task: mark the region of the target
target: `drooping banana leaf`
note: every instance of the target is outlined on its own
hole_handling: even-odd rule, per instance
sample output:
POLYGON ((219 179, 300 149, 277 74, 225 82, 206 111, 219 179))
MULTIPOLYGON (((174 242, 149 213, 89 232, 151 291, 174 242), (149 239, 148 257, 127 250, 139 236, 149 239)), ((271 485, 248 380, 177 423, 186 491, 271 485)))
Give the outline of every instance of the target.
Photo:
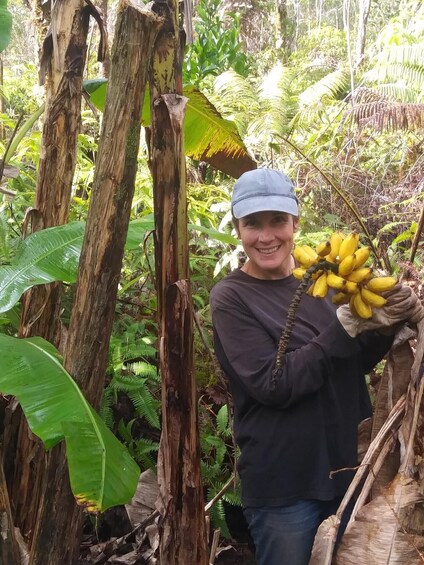
MULTIPOLYGON (((215 107, 202 92, 191 86, 183 88, 183 93, 188 99, 186 111, 184 130, 185 151, 186 155, 196 160, 201 160, 207 162, 219 170, 237 179, 243 172, 256 168, 256 164, 247 151, 234 122, 223 118, 215 107)), ((103 79, 84 81, 84 88, 90 96, 91 101, 99 110, 103 111, 105 104, 107 88, 107 81, 103 79)), ((146 126, 150 125, 150 98, 148 88, 145 94, 142 112, 142 124, 146 126)))
MULTIPOLYGON (((49 228, 32 234, 22 241, 17 252, 10 265, 0 266, 0 313, 8 311, 15 306, 24 292, 33 286, 58 281, 71 283, 76 281, 79 259, 82 245, 85 226, 85 222, 73 222, 65 225, 49 228)), ((153 215, 147 215, 141 218, 130 222, 126 242, 126 250, 136 249, 142 243, 147 232, 154 228, 153 215)), ((231 235, 200 226, 189 224, 188 228, 206 233, 212 238, 225 243, 236 244, 237 242, 231 235)))
POLYGON ((0 53, 5 50, 9 43, 10 39, 12 24, 12 17, 11 13, 7 9, 7 0, 0 0, 0 53))
POLYGON ((5 312, 14 306, 24 292, 33 286, 58 281, 75 282, 85 225, 82 221, 39 231, 32 234, 22 241, 11 264, 0 267, 0 312, 5 312))
POLYGON ((111 432, 86 400, 75 382, 62 366, 59 353, 51 344, 39 337, 20 339, 0 334, 0 392, 16 396, 21 405, 33 433, 40 437, 47 450, 62 440, 66 441, 68 463, 72 490, 78 502, 86 506, 89 511, 103 511, 112 506, 127 503, 132 497, 136 488, 140 470, 125 448, 111 432))

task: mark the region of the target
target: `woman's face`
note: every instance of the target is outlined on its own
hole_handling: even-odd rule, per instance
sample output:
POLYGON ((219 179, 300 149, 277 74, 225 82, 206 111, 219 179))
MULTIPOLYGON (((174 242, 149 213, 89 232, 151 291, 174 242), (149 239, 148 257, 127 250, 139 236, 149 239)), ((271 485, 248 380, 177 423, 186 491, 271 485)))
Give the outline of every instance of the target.
POLYGON ((238 233, 249 260, 242 268, 247 274, 260 279, 275 279, 287 277, 292 271, 291 253, 293 246, 293 237, 298 225, 298 219, 288 213, 273 211, 265 211, 252 214, 239 219, 238 224, 238 233))

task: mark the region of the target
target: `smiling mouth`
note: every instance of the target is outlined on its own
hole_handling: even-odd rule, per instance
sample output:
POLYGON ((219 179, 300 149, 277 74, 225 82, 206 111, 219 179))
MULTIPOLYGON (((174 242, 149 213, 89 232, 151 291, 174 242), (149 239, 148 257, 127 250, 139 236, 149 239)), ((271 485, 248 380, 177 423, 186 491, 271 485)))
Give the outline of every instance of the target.
POLYGON ((274 253, 278 250, 280 246, 275 246, 271 248, 257 248, 257 251, 262 254, 269 255, 274 253))

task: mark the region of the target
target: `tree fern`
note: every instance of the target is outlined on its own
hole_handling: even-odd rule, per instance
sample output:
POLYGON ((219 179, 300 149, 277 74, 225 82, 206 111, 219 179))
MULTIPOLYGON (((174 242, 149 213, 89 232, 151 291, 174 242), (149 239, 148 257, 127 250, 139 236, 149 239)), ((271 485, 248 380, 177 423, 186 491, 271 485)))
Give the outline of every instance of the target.
POLYGON ((310 86, 299 95, 299 104, 301 108, 308 106, 310 107, 322 102, 324 98, 331 99, 337 99, 346 95, 350 88, 350 74, 346 69, 342 68, 334 71, 328 74, 317 82, 310 86))
POLYGON ((252 80, 242 76, 232 70, 223 73, 216 78, 213 87, 213 91, 210 96, 212 102, 225 117, 234 121, 241 136, 245 137, 250 122, 260 110, 260 104, 257 94, 255 85, 252 80))

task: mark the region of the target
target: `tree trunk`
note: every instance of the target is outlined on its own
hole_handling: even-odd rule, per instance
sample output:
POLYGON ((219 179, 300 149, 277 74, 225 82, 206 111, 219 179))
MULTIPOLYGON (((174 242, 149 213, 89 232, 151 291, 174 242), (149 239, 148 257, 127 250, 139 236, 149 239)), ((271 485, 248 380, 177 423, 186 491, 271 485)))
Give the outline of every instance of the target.
MULTIPOLYGON (((44 40, 41 68, 41 73, 47 72, 46 97, 41 156, 36 189, 35 204, 37 224, 33 229, 39 229, 63 224, 67 221, 71 195, 72 182, 75 168, 77 139, 80 123, 83 71, 86 57, 86 44, 89 21, 89 13, 84 0, 61 0, 55 3, 52 16, 51 34, 44 40)), ((16 410, 9 427, 5 432, 5 468, 14 509, 15 523, 25 537, 30 538, 34 530, 45 460, 44 447, 32 435, 20 410, 16 410)), ((60 346, 60 298, 61 286, 57 283, 34 287, 23 296, 19 337, 39 335, 56 345, 60 346)), ((34 2, 35 8, 41 10, 39 2, 34 2)))
MULTIPOLYGON (((5 101, 3 93, 4 79, 3 63, 3 59, 0 54, 0 114, 3 114, 5 111, 5 101)), ((5 139, 6 135, 5 129, 3 123, 0 123, 0 141, 3 141, 5 139)))
POLYGON ((371 2, 371 0, 360 0, 359 3, 358 30, 356 44, 355 67, 356 69, 360 64, 364 55, 365 49, 366 31, 371 2))
POLYGON ((187 220, 187 204, 185 184, 185 163, 183 141, 183 127, 186 99, 182 97, 182 60, 183 46, 180 40, 178 0, 169 0, 165 2, 153 2, 152 9, 164 17, 164 23, 156 41, 153 57, 151 80, 152 122, 150 145, 150 155, 154 189, 156 284, 157 291, 160 352, 160 368, 162 380, 162 431, 158 461, 158 473, 160 489, 160 562, 164 565, 186 565, 190 563, 204 565, 208 563, 204 506, 200 468, 200 445, 198 433, 197 395, 193 364, 193 317, 188 264, 187 220))
MULTIPOLYGON (((104 60, 102 64, 102 68, 103 76, 108 79, 110 72, 110 60, 109 51, 107 48, 104 60)), ((103 18, 104 25, 107 30, 108 14, 108 0, 101 0, 101 4, 100 7, 103 18)))
MULTIPOLYGON (((157 18, 150 12, 140 10, 125 0, 121 0, 116 27, 110 78, 86 230, 80 260, 76 295, 73 307, 63 365, 80 386, 85 396, 94 407, 98 407, 103 390, 110 336, 114 317, 116 297, 135 183, 140 133, 140 117, 146 82, 149 59, 145 54, 150 53, 159 24, 157 18)), ((77 556, 83 516, 70 491, 64 448, 62 444, 49 453, 45 486, 31 551, 30 565, 65 565, 73 563, 77 556)))
POLYGON ((15 537, 14 528, 8 493, 3 467, 3 460, 2 451, 0 445, 0 563, 6 565, 20 565, 20 558, 18 546, 15 537))

